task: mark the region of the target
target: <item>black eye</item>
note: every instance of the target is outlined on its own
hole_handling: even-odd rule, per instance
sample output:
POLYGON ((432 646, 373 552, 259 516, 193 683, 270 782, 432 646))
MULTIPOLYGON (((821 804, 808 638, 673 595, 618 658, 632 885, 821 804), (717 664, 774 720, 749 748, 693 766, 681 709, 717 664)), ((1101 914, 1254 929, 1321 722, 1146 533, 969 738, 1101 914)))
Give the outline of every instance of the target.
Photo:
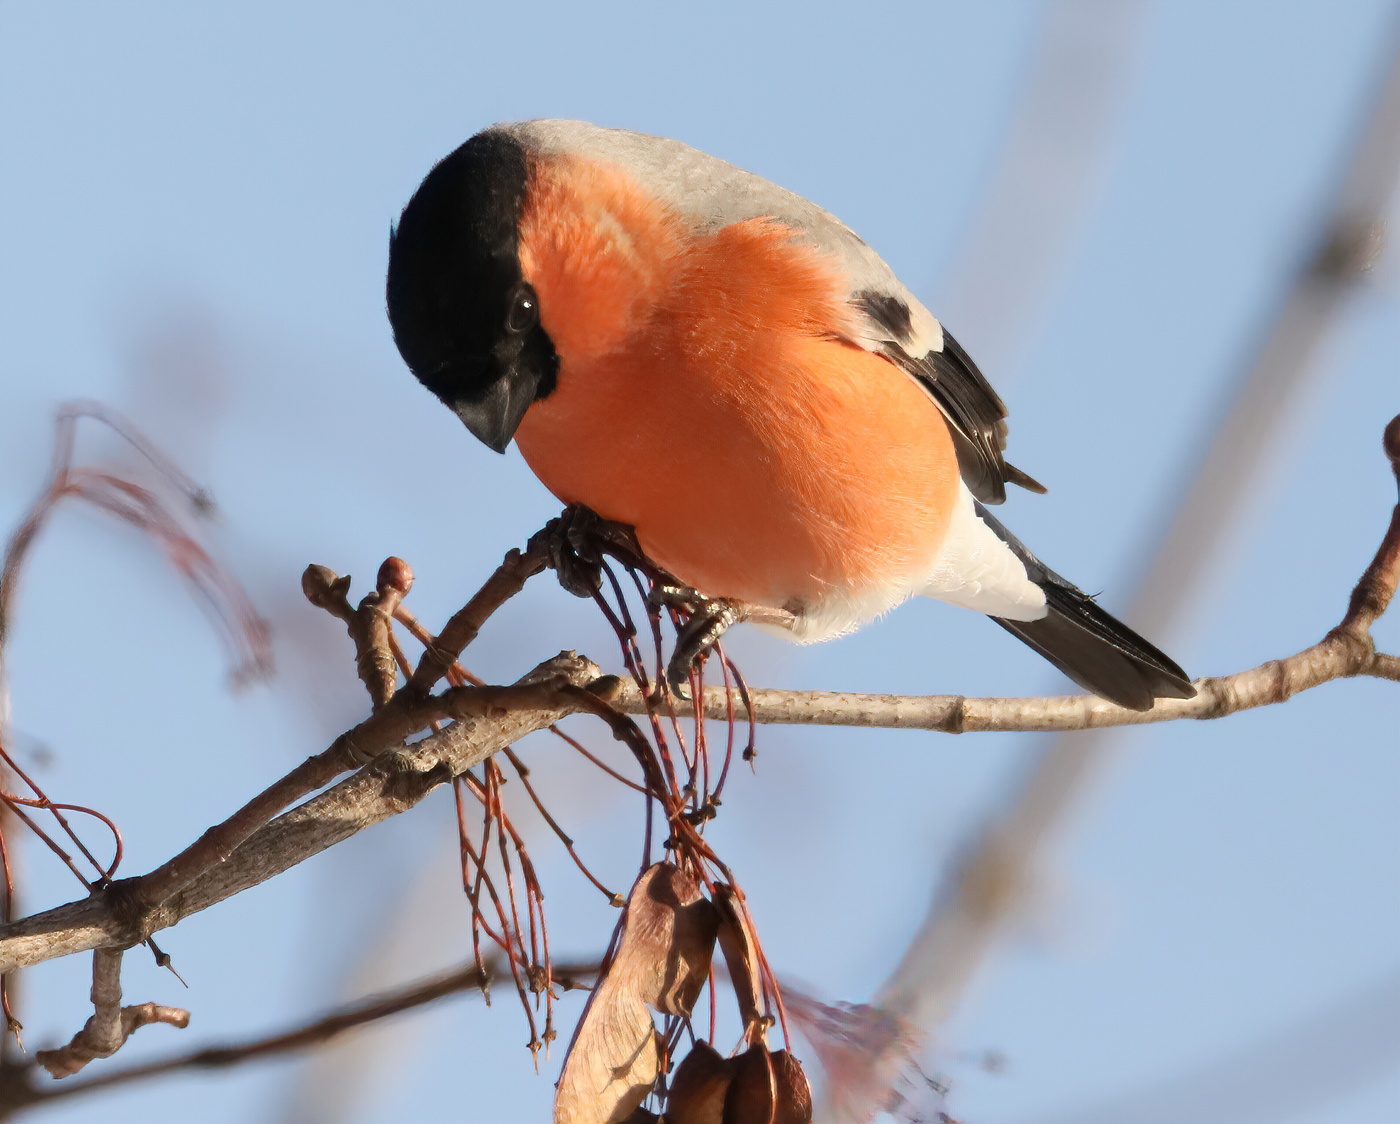
POLYGON ((538 322, 539 317, 537 296, 532 287, 526 284, 518 288, 506 319, 506 330, 514 334, 522 334, 531 330, 538 322))

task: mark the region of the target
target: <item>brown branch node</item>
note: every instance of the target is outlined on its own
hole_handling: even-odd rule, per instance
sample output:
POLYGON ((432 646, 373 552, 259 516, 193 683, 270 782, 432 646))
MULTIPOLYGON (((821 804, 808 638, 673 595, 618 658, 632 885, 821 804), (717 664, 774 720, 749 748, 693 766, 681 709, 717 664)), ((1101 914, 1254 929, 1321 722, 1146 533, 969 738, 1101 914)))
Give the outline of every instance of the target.
POLYGON ((403 559, 391 556, 382 563, 377 575, 375 590, 362 599, 357 608, 352 608, 347 596, 351 580, 348 576, 339 576, 327 567, 314 564, 308 566, 302 576, 302 592, 312 604, 325 610, 345 624, 355 649, 357 671, 369 694, 373 709, 378 711, 393 697, 397 688, 398 667, 392 650, 391 629, 394 615, 413 584, 413 571, 403 559))

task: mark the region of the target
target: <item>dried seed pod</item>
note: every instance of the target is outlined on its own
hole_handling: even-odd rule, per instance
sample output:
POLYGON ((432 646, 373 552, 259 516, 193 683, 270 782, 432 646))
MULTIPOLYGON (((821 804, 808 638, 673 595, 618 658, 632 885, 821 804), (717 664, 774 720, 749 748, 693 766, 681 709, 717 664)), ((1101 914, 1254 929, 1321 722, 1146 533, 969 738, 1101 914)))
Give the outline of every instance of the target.
POLYGON ((723 1124, 725 1100, 734 1072, 735 1060, 724 1058, 705 1041, 698 1041, 676 1068, 671 1079, 665 1116, 667 1124, 723 1124))
POLYGON ((726 962, 744 1026, 746 1038, 751 1044, 760 1042, 770 1023, 762 1006, 762 989, 755 938, 745 914, 732 889, 720 883, 716 888, 715 904, 720 916, 718 939, 726 962))
POLYGON ((645 871, 631 890, 615 955, 590 998, 565 1061, 555 1102, 554 1124, 623 1124, 638 1109, 659 1076, 661 1055, 649 1006, 667 1014, 688 1015, 707 977, 718 923, 717 914, 694 878, 671 864, 659 863, 645 871))
POLYGON ((610 988, 605 980, 591 998, 567 1056, 559 1082, 554 1111, 554 1124, 623 1124, 650 1092, 660 1070, 660 1050, 654 1024, 646 1007, 632 992, 620 987, 610 988))
POLYGON ((801 1064, 786 1050, 771 1053, 760 1043, 734 1059, 734 1076, 725 1098, 723 1124, 810 1124, 812 1117, 811 1091, 801 1064))
POLYGON ((641 970, 637 985, 640 997, 663 1014, 689 1016, 709 974, 719 920, 715 906, 701 895, 698 880, 670 863, 655 864, 639 881, 629 906, 628 928, 639 948, 649 949, 651 955, 634 960, 641 970))

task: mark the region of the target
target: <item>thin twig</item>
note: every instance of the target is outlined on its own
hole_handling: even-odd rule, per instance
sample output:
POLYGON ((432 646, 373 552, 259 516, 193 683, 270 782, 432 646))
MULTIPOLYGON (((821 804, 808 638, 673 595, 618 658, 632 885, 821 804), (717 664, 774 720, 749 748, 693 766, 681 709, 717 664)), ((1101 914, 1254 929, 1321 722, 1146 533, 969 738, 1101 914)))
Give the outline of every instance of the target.
MULTIPOLYGON (((48 1103, 142 1080, 169 1075, 185 1070, 222 1069, 318 1046, 356 1028, 424 1006, 451 995, 482 990, 495 975, 493 963, 478 968, 473 965, 417 980, 400 988, 362 999, 288 1030, 257 1036, 240 1042, 204 1048, 104 1074, 95 1078, 47 1089, 35 1089, 24 1104, 48 1103)), ((556 966, 552 980, 564 989, 587 989, 597 972, 596 962, 580 962, 556 966)))
POLYGON ((93 981, 90 995, 94 1012, 82 1029, 62 1048, 38 1051, 34 1060, 53 1077, 62 1078, 75 1074, 93 1060, 108 1057, 117 1052, 135 1030, 156 1022, 183 1029, 189 1025, 189 1011, 148 1003, 123 1007, 120 973, 123 954, 121 949, 99 948, 93 953, 93 981))
POLYGON ((548 541, 553 528, 548 527, 530 539, 524 551, 511 549, 493 574, 470 601, 451 618, 432 644, 427 647, 408 685, 408 689, 419 694, 425 694, 445 675, 468 645, 475 639, 484 623, 497 609, 521 590, 528 579, 545 569, 549 556, 548 541))
POLYGON ((503 755, 510 761, 528 795, 539 813, 562 843, 575 864, 588 880, 609 899, 610 904, 618 906, 624 905, 624 900, 620 894, 607 888, 591 872, 574 849, 573 840, 562 828, 545 807, 529 780, 530 770, 513 750, 507 748, 503 755))

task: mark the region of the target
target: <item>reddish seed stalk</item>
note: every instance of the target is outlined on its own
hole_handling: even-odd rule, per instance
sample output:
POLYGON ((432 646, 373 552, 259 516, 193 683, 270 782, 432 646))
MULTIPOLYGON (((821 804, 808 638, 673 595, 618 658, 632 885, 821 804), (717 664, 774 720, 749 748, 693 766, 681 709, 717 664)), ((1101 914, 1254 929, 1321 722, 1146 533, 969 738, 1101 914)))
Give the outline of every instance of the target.
MULTIPOLYGON (((489 852, 494 817, 492 816, 489 795, 489 787, 485 781, 477 781, 473 776, 473 787, 480 786, 483 794, 482 805, 482 827, 480 849, 481 856, 477 864, 477 875, 474 883, 475 891, 479 896, 485 875, 485 857, 489 852)), ((509 923, 502 917, 503 930, 509 934, 509 923)))
MULTIPOLYGON (((672 731, 683 752, 686 752, 686 740, 674 704, 674 698, 670 690, 662 687, 661 694, 672 731)), ((668 614, 671 621, 673 632, 678 635, 686 619, 678 610, 670 607, 668 614)), ((658 647, 658 684, 666 684, 666 666, 658 647)), ((664 739, 658 730, 657 736, 659 744, 664 744, 664 739)))
POLYGON ((538 1054, 538 1031, 529 1001, 528 979, 530 966, 533 962, 524 947, 525 933, 520 923, 516 898, 514 878, 510 865, 505 831, 501 823, 502 814, 499 797, 499 771, 489 759, 484 766, 484 779, 488 802, 488 813, 497 823, 497 843, 505 875, 510 917, 502 916, 503 929, 515 935, 513 943, 519 947, 519 961, 523 962, 525 970, 522 978, 515 952, 511 952, 512 971, 522 1005, 526 1012, 531 1034, 530 1047, 533 1056, 538 1054))
POLYGON ((600 769, 616 780, 637 792, 645 794, 647 790, 641 785, 623 776, 592 753, 578 741, 563 731, 551 726, 552 731, 578 752, 600 769))
MULTIPOLYGON (((472 848, 469 836, 462 841, 467 855, 476 867, 475 889, 468 889, 469 900, 475 892, 478 902, 481 888, 485 887, 490 897, 495 898, 494 885, 489 873, 485 868, 485 859, 488 853, 489 834, 484 838, 480 855, 472 848)), ((501 934, 497 934, 483 918, 482 922, 488 936, 508 954, 512 951, 507 944, 511 928, 502 910, 498 909, 501 925, 501 934)), ((485 808, 489 808, 488 798, 479 781, 470 774, 462 774, 467 787, 485 808)))
MULTIPOLYGON (((698 764, 701 777, 700 791, 695 791, 692 796, 692 808, 698 812, 709 792, 709 774, 708 745, 703 715, 698 712, 693 721, 693 743, 695 747, 695 757, 698 764)), ((704 698, 704 668, 709 659, 707 654, 698 661, 692 670, 693 698, 704 698)), ((698 825, 703 829, 703 823, 698 825)))
MULTIPOLYGON (((625 635, 619 634, 624 647, 624 662, 631 672, 643 697, 651 697, 651 688, 645 668, 645 661, 636 640, 637 632, 621 587, 611 569, 605 563, 604 568, 619 603, 620 611, 626 627, 625 635)), ((652 723, 655 742, 664 764, 672 792, 677 794, 681 791, 667 741, 662 733, 656 716, 649 712, 652 723)), ((695 779, 695 767, 680 729, 672 714, 675 735, 681 755, 687 766, 688 778, 686 787, 694 786, 695 779)), ((635 571, 629 569, 646 605, 647 600, 635 571)), ((658 662, 657 684, 664 683, 664 667, 658 662)), ((660 653, 660 638, 658 629, 653 625, 653 634, 656 640, 658 657, 660 653)))
MULTIPOLYGON (((523 851, 523 844, 505 812, 500 797, 500 787, 504 780, 503 774, 493 760, 488 760, 485 764, 486 775, 488 779, 487 790, 491 813, 497 824, 497 841, 503 869, 506 876, 508 897, 514 930, 521 942, 522 958, 526 958, 528 964, 537 963, 533 929, 529 931, 531 948, 527 959, 523 941, 527 930, 520 925, 515 889, 515 879, 509 856, 509 844, 513 843, 523 864, 529 863, 523 851)), ((522 877, 528 878, 532 871, 522 870, 522 877)))
MULTIPOLYGON (((72 857, 25 813, 20 805, 6 795, 0 794, 0 801, 37 837, 64 863, 85 888, 90 891, 93 884, 81 873, 72 857)), ((101 867, 94 863, 100 872, 101 867)))
POLYGON ((718 642, 715 646, 715 652, 720 664, 725 693, 726 709, 726 745, 724 757, 719 777, 712 795, 716 803, 719 802, 732 759, 735 742, 736 726, 733 679, 731 672, 732 665, 718 642))
POLYGON ((563 844, 571 857, 580 870, 590 882, 612 901, 618 901, 618 895, 605 887, 590 871, 575 851, 572 840, 557 823, 545 807, 528 779, 529 771, 512 749, 506 748, 503 752, 514 768, 525 790, 541 815, 563 844))
POLYGON ((713 1047, 715 1039, 717 1020, 716 974, 712 960, 708 975, 708 981, 707 985, 708 993, 709 1021, 708 1033, 706 1042, 713 1047))
POLYGON ((649 792, 645 796, 645 820, 641 869, 645 871, 651 864, 654 823, 654 811, 655 799, 649 792))
MULTIPOLYGON (((480 938, 483 921, 480 909, 479 899, 473 896, 468 855, 474 855, 467 832, 464 800, 462 794, 466 784, 460 776, 453 781, 455 808, 458 826, 463 888, 468 897, 472 913, 472 936, 474 965, 484 982, 487 978, 480 950, 480 938)), ((489 1006, 489 990, 484 986, 483 992, 489 1006)))
MULTIPOLYGON (((741 702, 744 706, 747 715, 748 733, 746 745, 742 755, 744 760, 752 762, 757 754, 755 746, 757 723, 751 695, 746 681, 736 665, 731 661, 726 661, 729 670, 734 678, 741 702)), ((722 789, 724 779, 722 776, 720 784, 722 789)))
MULTIPOLYGON (((620 585, 608 568, 608 575, 629 629, 628 646, 630 657, 627 661, 643 697, 651 697, 651 685, 646 668, 646 663, 636 639, 638 632, 634 626, 620 585)), ((665 683, 665 665, 662 658, 662 640, 657 611, 650 606, 646 591, 636 570, 629 567, 628 572, 642 602, 653 638, 656 663, 655 683, 665 683)), ((689 749, 671 703, 669 692, 663 692, 677 745, 687 769, 686 789, 693 789, 696 781, 696 762, 689 749)), ((648 716, 652 723, 654 739, 667 764, 667 771, 674 790, 680 791, 674 770, 671 765, 667 743, 658 720, 649 707, 648 716)))
MULTIPOLYGON (((752 709, 744 678, 718 645, 714 652, 725 688, 725 757, 716 777, 712 772, 708 734, 703 717, 693 715, 689 739, 668 691, 652 692, 652 684, 666 681, 660 610, 647 596, 640 573, 628 560, 622 563, 645 607, 655 660, 655 678, 642 655, 637 622, 616 572, 605 560, 598 570, 607 580, 592 596, 617 637, 624 667, 643 698, 650 700, 646 710, 652 737, 649 741, 633 721, 597 705, 587 708, 610 722, 615 737, 625 743, 643 768, 643 785, 628 780, 563 731, 553 731, 601 770, 647 797, 643 867, 650 865, 655 805, 661 803, 675 860, 714 895, 722 878, 730 886, 754 953, 764 1008, 781 1024, 785 1042, 790 1038, 786 1013, 776 980, 758 939, 742 891, 728 868, 703 839, 704 820, 693 814, 716 804, 726 782, 737 739, 736 691, 748 717, 749 737, 744 756, 751 759, 754 728, 752 709), (674 744, 684 765, 684 785, 671 749, 674 744)), ((545 1045, 552 1037, 552 974, 542 890, 522 837, 504 810, 500 788, 505 778, 497 761, 487 761, 479 780, 469 772, 456 780, 455 799, 463 858, 463 884, 473 910, 474 955, 480 965, 480 933, 484 933, 502 947, 531 1029, 531 1051, 537 1054, 540 1044, 528 991, 545 992, 545 1045), (471 843, 464 794, 469 790, 482 806, 480 852, 471 843), (505 882, 503 897, 485 863, 493 841, 505 882), (519 862, 527 916, 522 926, 512 850, 519 862), (497 934, 482 913, 484 886, 501 928, 497 934)), ((613 901, 616 897, 592 874, 529 780, 529 770, 513 749, 504 751, 528 796, 586 878, 613 901)), ((437 642, 407 610, 397 607, 394 617, 427 649, 437 642)), ((672 1053, 689 1027, 689 1020, 671 1020, 667 1026, 665 1048, 672 1053)), ((453 686, 480 682, 455 661, 444 671, 453 686)), ((709 984, 709 1039, 712 1043, 717 1029, 717 997, 712 969, 709 984)), ((702 660, 689 674, 692 697, 701 697, 705 684, 702 660)), ((673 606, 666 612, 673 630, 681 628, 686 616, 673 606)), ((408 662, 395 642, 391 643, 395 664, 404 672, 408 662)), ((621 920, 609 948, 615 948, 621 920)))
MULTIPOLYGON (((518 912, 506 843, 507 834, 519 857, 526 890, 530 964, 543 967, 543 990, 546 1016, 544 1039, 546 1046, 554 1037, 552 1017, 553 1012, 552 971, 542 889, 522 838, 509 819, 497 798, 493 803, 485 791, 471 789, 482 802, 484 814, 498 819, 498 842, 507 879, 516 939, 521 940, 518 912)), ((465 811, 460 792, 471 783, 458 778, 457 795, 459 834, 464 846, 464 885, 473 909, 475 959, 480 967, 479 926, 491 932, 480 912, 479 887, 487 876, 484 867, 484 848, 481 858, 474 857, 465 828, 465 811), (467 854, 472 854, 478 871, 475 887, 466 874, 467 854)), ((572 843, 545 808, 526 778, 528 771, 511 749, 507 753, 535 805, 566 846, 580 870, 612 900, 616 897, 596 880, 573 849, 572 843)), ((437 641, 402 604, 395 606, 394 618, 428 650, 437 641)), ((460 686, 469 683, 480 686, 483 682, 455 660, 445 671, 449 685, 460 686)), ((391 633, 389 641, 396 663, 406 679, 411 673, 401 648, 391 633)), ((497 782, 501 779, 495 762, 486 765, 487 773, 497 782)), ((532 1020, 532 1051, 536 1034, 532 1020)), ((513 957, 513 949, 506 949, 508 958, 513 957)), ((527 955, 522 943, 519 955, 527 955)), ((484 831, 483 845, 488 842, 484 831)))
POLYGON ((46 799, 33 799, 6 793, 0 796, 0 800, 9 805, 19 805, 51 812, 58 818, 61 811, 69 811, 93 817, 103 823, 113 835, 114 855, 112 862, 105 867, 96 859, 86 847, 82 848, 84 855, 96 869, 100 877, 110 879, 114 874, 123 856, 123 840, 119 829, 111 819, 95 809, 81 805, 51 802, 46 799))
MULTIPOLYGON (((476 892, 477 896, 473 904, 476 909, 476 919, 482 930, 501 951, 510 955, 510 942, 507 938, 510 931, 509 925, 504 923, 500 933, 493 928, 480 909, 480 892, 476 892)), ((475 865, 479 872, 483 864, 484 851, 479 855, 473 847, 469 835, 461 838, 462 849, 463 889, 471 902, 473 891, 469 883, 470 875, 469 866, 475 865)), ((486 887, 487 896, 496 899, 496 891, 489 872, 484 874, 479 884, 486 887)), ((498 917, 504 922, 505 918, 504 912, 497 908, 498 917)))
MULTIPOLYGON (((118 858, 121 852, 120 834, 110 820, 89 809, 53 803, 40 786, 13 759, 8 753, 3 753, 4 764, 29 787, 35 797, 29 798, 6 792, 0 794, 0 799, 9 805, 22 804, 50 812, 69 838, 91 864, 99 876, 109 876, 115 869, 115 863, 110 871, 101 864, 86 846, 61 811, 65 808, 82 811, 103 820, 115 833, 118 858)), ((27 822, 36 833, 43 834, 35 824, 26 818, 27 822)), ((51 841, 50 845, 57 853, 61 853, 51 841)), ((90 888, 90 884, 84 881, 84 885, 90 888)))
POLYGON ((538 887, 538 881, 523 842, 511 823, 505 817, 503 809, 499 809, 499 795, 498 807, 502 822, 502 831, 498 833, 498 841, 511 892, 512 914, 516 908, 514 896, 513 878, 506 837, 516 850, 521 867, 521 876, 526 896, 528 930, 530 946, 528 963, 534 967, 540 964, 541 960, 534 914, 531 907, 535 891, 538 887))
POLYGON ((530 1043, 532 1054, 538 1050, 538 1033, 534 1016, 529 1004, 527 984, 521 970, 521 954, 524 950, 517 948, 520 936, 517 928, 512 940, 511 923, 493 881, 485 869, 484 859, 487 852, 487 844, 484 838, 480 855, 472 854, 477 868, 476 886, 478 890, 484 886, 496 912, 501 928, 501 936, 496 936, 485 926, 487 934, 492 937, 505 954, 518 997, 525 1011, 531 1035, 530 1043))
MULTIPOLYGON (((594 598, 617 635, 624 659, 624 665, 645 697, 649 697, 647 678, 641 664, 640 651, 634 640, 635 630, 630 630, 613 610, 600 590, 595 592, 594 598)), ((664 770, 664 777, 670 790, 679 792, 679 785, 673 761, 666 741, 660 730, 659 725, 653 717, 652 722, 657 747, 664 770)), ((604 570, 611 576, 611 572, 605 565, 604 570)), ((626 613, 625 601, 621 610, 626 613)), ((653 707, 648 706, 649 717, 653 707)))
MULTIPOLYGON (((664 685, 666 673, 661 625, 660 610, 651 603, 638 572, 629 567, 628 571, 643 603, 653 640, 656 675, 654 682, 664 685)), ((665 705, 671 728, 689 769, 689 784, 693 785, 695 779, 683 732, 673 706, 670 692, 663 689, 660 693, 665 705)), ((645 663, 638 649, 636 656, 634 677, 643 698, 653 699, 645 668, 645 663)), ((647 714, 655 743, 663 748, 666 743, 661 721, 654 704, 647 705, 647 714)))
MULTIPOLYGON (((480 910, 480 892, 483 886, 487 889, 488 895, 494 897, 493 884, 485 868, 484 857, 487 853, 484 845, 479 855, 471 844, 469 834, 463 833, 460 838, 464 860, 464 877, 470 880, 464 883, 464 889, 475 908, 477 917, 486 935, 508 955, 512 952, 508 946, 509 924, 504 922, 504 914, 498 910, 502 924, 501 934, 495 931, 480 910), (468 868, 469 864, 475 866, 476 872, 474 878, 468 868)), ((474 779, 464 774, 473 784, 465 786, 484 803, 485 799, 474 779)))
MULTIPOLYGON (((3 899, 0 903, 0 919, 7 925, 13 920, 15 895, 15 886, 8 844, 8 828, 4 817, 0 815, 0 868, 3 872, 3 899)), ((0 976, 0 1013, 4 1018, 6 1031, 15 1035, 18 1043, 22 1025, 13 1010, 10 992, 10 975, 0 976)))
POLYGON ((3 816, 0 816, 0 872, 3 876, 3 881, 0 885, 3 889, 3 899, 0 903, 0 922, 7 924, 13 921, 15 890, 15 886, 8 844, 8 829, 3 816))

